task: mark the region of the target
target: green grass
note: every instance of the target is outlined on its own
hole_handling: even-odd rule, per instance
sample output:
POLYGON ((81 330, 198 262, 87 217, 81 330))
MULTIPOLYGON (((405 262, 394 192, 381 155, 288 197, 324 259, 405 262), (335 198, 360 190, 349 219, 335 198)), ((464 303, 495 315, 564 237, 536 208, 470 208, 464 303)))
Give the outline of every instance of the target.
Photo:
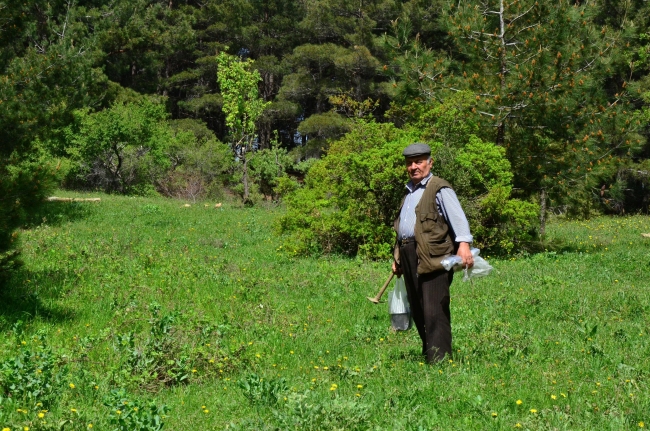
POLYGON ((491 276, 465 284, 458 276, 452 287, 452 318, 455 360, 432 366, 423 365, 416 331, 391 332, 386 304, 372 305, 365 297, 374 295, 389 274, 389 262, 367 262, 339 257, 297 258, 280 251, 272 227, 281 210, 197 204, 187 208, 177 201, 101 195, 101 203, 51 203, 19 236, 25 264, 2 288, 0 303, 0 380, 4 388, 0 404, 0 428, 42 430, 117 429, 156 429, 154 425, 135 425, 132 421, 164 416, 165 429, 384 429, 389 430, 512 429, 518 425, 523 429, 638 429, 644 420, 650 427, 650 337, 648 333, 650 241, 639 234, 650 231, 648 217, 596 218, 587 222, 555 221, 548 226, 548 241, 556 251, 508 259, 489 258, 496 271, 491 276), (151 410, 147 403, 169 406, 169 411, 151 410), (110 395, 120 387, 125 393, 110 395))

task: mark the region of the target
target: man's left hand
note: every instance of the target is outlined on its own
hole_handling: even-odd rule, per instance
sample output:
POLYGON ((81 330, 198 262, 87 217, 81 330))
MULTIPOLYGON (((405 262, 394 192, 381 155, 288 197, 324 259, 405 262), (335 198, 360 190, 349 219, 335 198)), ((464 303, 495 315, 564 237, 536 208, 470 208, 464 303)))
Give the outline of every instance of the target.
POLYGON ((466 268, 471 268, 474 264, 474 260, 472 255, 470 249, 469 243, 465 242, 461 242, 457 251, 457 255, 462 258, 463 264, 463 268, 468 267, 466 268))

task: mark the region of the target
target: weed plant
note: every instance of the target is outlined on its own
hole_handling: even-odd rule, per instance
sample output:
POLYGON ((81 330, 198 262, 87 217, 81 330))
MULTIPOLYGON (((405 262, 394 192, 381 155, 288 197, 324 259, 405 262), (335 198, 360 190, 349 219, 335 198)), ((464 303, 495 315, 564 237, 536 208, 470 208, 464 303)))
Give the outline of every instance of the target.
POLYGON ((0 305, 0 428, 15 430, 157 430, 222 429, 259 430, 375 430, 638 429, 650 423, 650 337, 648 333, 650 241, 640 235, 650 231, 648 217, 598 218, 585 222, 553 221, 548 227, 547 252, 506 258, 487 258, 496 269, 491 276, 465 284, 458 276, 452 287, 454 357, 436 365, 424 365, 416 331, 392 332, 386 305, 374 305, 365 298, 374 295, 388 275, 390 264, 335 257, 297 258, 282 250, 271 226, 283 210, 197 204, 187 207, 173 200, 103 196, 100 203, 52 203, 20 235, 23 264, 2 287, 0 305))

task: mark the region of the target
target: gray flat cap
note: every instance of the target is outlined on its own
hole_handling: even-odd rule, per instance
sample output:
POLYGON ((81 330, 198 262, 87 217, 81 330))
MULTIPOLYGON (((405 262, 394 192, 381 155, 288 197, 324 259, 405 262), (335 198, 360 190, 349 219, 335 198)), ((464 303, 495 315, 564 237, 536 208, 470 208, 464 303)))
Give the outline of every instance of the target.
POLYGON ((427 144, 421 143, 414 143, 404 148, 403 155, 405 158, 431 154, 431 149, 427 144))

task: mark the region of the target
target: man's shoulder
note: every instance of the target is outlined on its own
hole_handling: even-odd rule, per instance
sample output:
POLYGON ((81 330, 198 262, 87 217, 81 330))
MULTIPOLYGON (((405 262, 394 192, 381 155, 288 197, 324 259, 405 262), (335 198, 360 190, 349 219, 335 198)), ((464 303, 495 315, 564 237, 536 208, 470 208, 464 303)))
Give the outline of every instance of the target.
POLYGON ((449 182, 442 178, 432 175, 429 180, 427 184, 427 188, 432 187, 437 190, 447 187, 453 189, 453 188, 449 182))

